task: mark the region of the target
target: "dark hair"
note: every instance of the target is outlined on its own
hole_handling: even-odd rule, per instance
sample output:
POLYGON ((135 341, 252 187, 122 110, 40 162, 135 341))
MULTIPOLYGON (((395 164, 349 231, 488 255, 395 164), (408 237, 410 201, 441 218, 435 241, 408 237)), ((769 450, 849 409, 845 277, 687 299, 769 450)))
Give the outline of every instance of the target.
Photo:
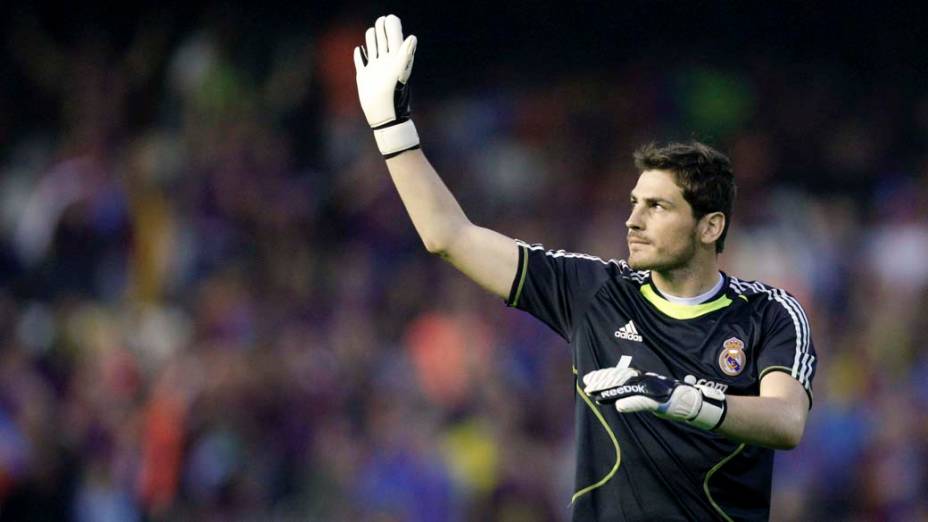
POLYGON ((730 160, 722 153, 702 143, 694 141, 688 143, 670 143, 662 148, 651 142, 634 152, 635 165, 640 171, 653 170, 664 170, 672 173, 678 186, 682 187, 684 199, 691 205, 694 217, 698 220, 710 212, 722 212, 725 216, 725 225, 721 234, 716 242, 716 252, 721 254, 731 220, 732 206, 736 193, 736 188, 730 160))

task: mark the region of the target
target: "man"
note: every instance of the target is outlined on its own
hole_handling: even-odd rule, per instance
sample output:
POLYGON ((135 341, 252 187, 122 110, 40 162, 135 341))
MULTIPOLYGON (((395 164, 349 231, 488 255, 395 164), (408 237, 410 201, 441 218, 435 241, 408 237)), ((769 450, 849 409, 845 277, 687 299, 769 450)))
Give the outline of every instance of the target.
POLYGON ((574 520, 762 520, 769 517, 773 449, 792 449, 800 441, 811 404, 815 357, 807 319, 799 303, 785 291, 720 273, 717 262, 728 230, 735 189, 730 163, 724 155, 700 143, 642 147, 634 156, 641 173, 631 195, 631 213, 628 219, 628 261, 604 261, 596 257, 535 247, 471 223, 421 152, 417 132, 410 118, 407 86, 417 42, 413 35, 404 40, 398 17, 381 17, 367 32, 365 47, 354 50, 360 102, 402 201, 428 251, 442 256, 481 286, 541 319, 571 344, 577 384, 576 426, 578 443, 576 490, 572 500, 574 520))

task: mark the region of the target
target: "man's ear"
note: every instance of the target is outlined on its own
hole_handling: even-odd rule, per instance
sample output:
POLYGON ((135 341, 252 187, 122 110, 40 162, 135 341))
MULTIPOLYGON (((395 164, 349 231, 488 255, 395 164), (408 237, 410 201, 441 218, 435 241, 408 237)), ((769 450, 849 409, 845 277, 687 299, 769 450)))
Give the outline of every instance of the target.
POLYGON ((724 230, 726 219, 725 215, 721 212, 711 212, 702 217, 698 225, 698 237, 701 242, 705 244, 713 244, 718 240, 724 230))

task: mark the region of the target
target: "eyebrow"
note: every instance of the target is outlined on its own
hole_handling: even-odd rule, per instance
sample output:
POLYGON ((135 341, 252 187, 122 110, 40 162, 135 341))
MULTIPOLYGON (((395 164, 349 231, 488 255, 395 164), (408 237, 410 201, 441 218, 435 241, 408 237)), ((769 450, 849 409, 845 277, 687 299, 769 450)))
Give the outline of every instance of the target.
POLYGON ((649 197, 643 198, 639 198, 632 193, 630 196, 631 199, 640 199, 645 203, 663 203, 672 206, 673 202, 664 198, 649 197))

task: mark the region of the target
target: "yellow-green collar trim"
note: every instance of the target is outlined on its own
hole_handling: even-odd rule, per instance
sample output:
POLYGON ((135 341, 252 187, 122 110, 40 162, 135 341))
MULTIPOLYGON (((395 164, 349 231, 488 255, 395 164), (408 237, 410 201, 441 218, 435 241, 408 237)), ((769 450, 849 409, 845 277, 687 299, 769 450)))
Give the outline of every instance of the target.
POLYGON ((727 295, 723 295, 712 301, 696 305, 687 305, 670 302, 656 293, 650 284, 644 284, 640 288, 643 297, 656 307, 660 311, 666 315, 675 319, 692 319, 726 307, 730 305, 732 301, 727 295))

